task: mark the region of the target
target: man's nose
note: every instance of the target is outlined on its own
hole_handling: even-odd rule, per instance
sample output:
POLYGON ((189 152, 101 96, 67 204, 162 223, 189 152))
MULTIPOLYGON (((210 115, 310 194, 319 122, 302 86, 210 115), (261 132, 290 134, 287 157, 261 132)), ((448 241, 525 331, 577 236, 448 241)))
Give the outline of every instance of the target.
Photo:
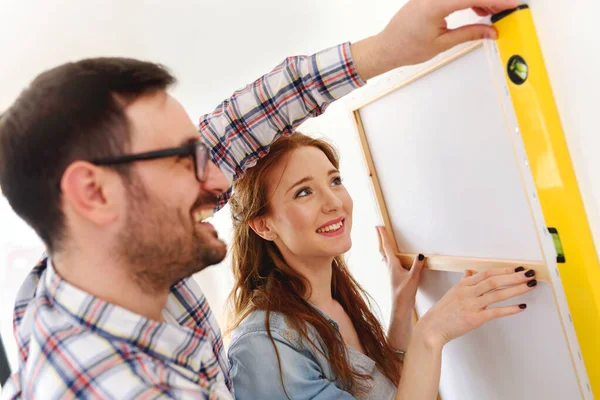
POLYGON ((202 190, 218 195, 225 193, 230 187, 229 181, 223 172, 212 162, 208 162, 206 166, 205 176, 206 178, 204 182, 201 182, 201 186, 202 190))

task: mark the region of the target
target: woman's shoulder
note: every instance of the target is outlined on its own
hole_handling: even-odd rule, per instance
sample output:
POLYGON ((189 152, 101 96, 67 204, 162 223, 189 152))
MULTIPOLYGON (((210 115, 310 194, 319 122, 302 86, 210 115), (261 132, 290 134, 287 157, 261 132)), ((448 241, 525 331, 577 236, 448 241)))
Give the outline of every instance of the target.
POLYGON ((227 352, 230 376, 234 386, 236 397, 242 399, 285 398, 287 393, 287 398, 351 398, 339 388, 331 367, 324 356, 322 349, 318 351, 305 340, 301 338, 300 334, 287 323, 285 315, 278 313, 270 313, 269 318, 270 328, 268 332, 265 321, 266 311, 255 311, 246 317, 232 333, 232 338, 227 352), (280 381, 285 381, 285 393, 282 388, 280 381))
MULTIPOLYGON (((266 314, 266 310, 255 310, 248 315, 236 328, 232 330, 230 345, 232 347, 245 343, 249 343, 259 341, 269 336, 267 331, 266 314)), ((282 341, 294 347, 300 347, 300 336, 296 330, 292 328, 287 324, 285 315, 278 312, 269 312, 269 330, 274 340, 278 341, 282 341)))

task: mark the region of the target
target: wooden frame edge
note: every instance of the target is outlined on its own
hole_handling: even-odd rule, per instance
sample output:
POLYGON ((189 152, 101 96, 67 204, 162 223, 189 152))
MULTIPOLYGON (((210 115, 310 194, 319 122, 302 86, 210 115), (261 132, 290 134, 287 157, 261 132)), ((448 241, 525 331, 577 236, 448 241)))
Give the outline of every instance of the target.
POLYGON ((484 41, 478 41, 454 53, 425 68, 396 85, 393 86, 389 89, 382 92, 367 100, 356 105, 351 108, 352 112, 354 112, 404 87, 444 66, 469 53, 470 53, 484 45, 484 41))
MULTIPOLYGON (((541 261, 515 260, 509 259, 492 259, 450 256, 429 255, 425 254, 426 258, 425 267, 432 270, 455 272, 464 272, 467 268, 480 273, 488 269, 514 266, 515 268, 519 266, 535 270, 537 279, 546 282, 550 281, 549 273, 545 263, 541 261)), ((412 265, 415 255, 400 252, 397 246, 397 241, 393 229, 386 202, 376 169, 360 113, 361 106, 352 110, 352 118, 359 136, 364 158, 375 194, 378 207, 388 234, 391 236, 394 253, 400 258, 402 265, 407 266, 412 265)), ((396 86, 391 90, 385 91, 384 95, 379 95, 364 104, 369 104, 401 88, 467 54, 483 46, 483 42, 478 42, 466 48, 415 75, 396 86)))

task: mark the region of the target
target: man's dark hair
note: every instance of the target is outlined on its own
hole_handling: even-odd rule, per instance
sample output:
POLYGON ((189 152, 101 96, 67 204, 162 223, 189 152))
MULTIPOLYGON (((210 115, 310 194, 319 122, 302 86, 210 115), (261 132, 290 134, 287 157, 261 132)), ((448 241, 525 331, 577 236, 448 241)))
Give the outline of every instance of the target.
MULTIPOLYGON (((64 238, 65 223, 60 201, 61 197, 60 180, 68 165, 77 160, 87 160, 123 154, 130 149, 130 126, 124 110, 125 106, 145 94, 165 89, 176 80, 162 65, 125 58, 95 58, 62 65, 42 73, 23 91, 15 102, 0 118, 0 186, 14 211, 30 225, 44 241, 50 252, 56 251, 64 238)), ((126 167, 120 171, 126 173, 126 167)))

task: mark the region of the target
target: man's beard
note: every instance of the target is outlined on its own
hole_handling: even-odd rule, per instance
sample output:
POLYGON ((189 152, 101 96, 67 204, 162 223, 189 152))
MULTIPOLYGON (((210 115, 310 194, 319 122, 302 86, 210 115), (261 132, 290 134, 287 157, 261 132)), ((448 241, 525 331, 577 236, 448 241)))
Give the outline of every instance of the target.
POLYGON ((150 198, 143 185, 134 177, 128 186, 129 199, 126 224, 119 236, 117 246, 118 255, 130 266, 133 279, 146 290, 158 292, 170 287, 179 281, 223 260, 226 254, 225 246, 211 246, 208 242, 216 242, 214 234, 206 230, 198 232, 189 211, 203 204, 216 204, 215 195, 203 195, 190 210, 170 208, 159 200, 150 198))

